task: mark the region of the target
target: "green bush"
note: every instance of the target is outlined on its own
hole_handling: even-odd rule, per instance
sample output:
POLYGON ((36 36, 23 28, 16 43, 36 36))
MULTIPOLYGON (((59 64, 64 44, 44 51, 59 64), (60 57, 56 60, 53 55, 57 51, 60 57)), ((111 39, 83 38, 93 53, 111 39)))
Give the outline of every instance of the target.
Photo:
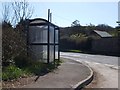
POLYGON ((59 64, 60 66, 62 62, 63 64, 63 61, 61 60, 56 59, 55 61, 55 65, 59 66, 59 64))
POLYGON ((3 21, 2 25, 3 23, 2 28, 2 66, 8 66, 12 63, 14 63, 13 60, 14 58, 22 53, 26 54, 27 50, 26 46, 27 48, 27 45, 25 36, 25 32, 24 34, 23 32, 18 30, 14 28, 10 25, 8 23, 4 23, 3 21))
POLYGON ((2 80, 6 81, 7 80, 11 80, 16 79, 20 77, 26 76, 37 75, 42 75, 47 73, 55 69, 55 67, 56 69, 59 64, 60 66, 61 61, 56 60, 55 62, 55 66, 53 62, 49 64, 37 61, 32 62, 31 65, 20 68, 17 67, 19 66, 11 65, 3 68, 2 79, 2 80))
POLYGON ((84 34, 79 33, 77 34, 73 34, 67 37, 61 37, 60 40, 60 50, 64 50, 62 51, 67 50, 90 50, 91 48, 92 37, 89 37, 84 34))
POLYGON ((25 71, 27 71, 36 75, 41 75, 39 74, 47 72, 47 64, 40 62, 33 62, 31 65, 31 66, 25 68, 25 71))
POLYGON ((31 65, 33 61, 31 59, 24 55, 20 55, 16 57, 15 56, 14 61, 16 66, 20 68, 22 68, 27 67, 31 65))
POLYGON ((11 65, 9 66, 4 68, 4 69, 2 73, 2 80, 5 80, 3 81, 8 80, 16 79, 22 76, 23 74, 24 76, 24 72, 19 68, 13 65, 11 65))
POLYGON ((61 65, 59 64, 63 62, 56 60, 55 62, 55 66, 53 62, 48 64, 41 62, 37 61, 32 63, 31 66, 25 68, 25 71, 32 73, 36 75, 40 75, 44 73, 47 73, 53 70, 59 65, 61 65))

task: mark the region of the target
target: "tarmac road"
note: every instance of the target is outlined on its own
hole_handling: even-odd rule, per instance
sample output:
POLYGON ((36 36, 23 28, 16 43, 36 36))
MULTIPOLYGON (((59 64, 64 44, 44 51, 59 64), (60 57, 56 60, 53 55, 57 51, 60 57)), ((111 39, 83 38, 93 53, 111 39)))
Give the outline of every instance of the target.
POLYGON ((61 57, 67 58, 77 61, 87 64, 92 68, 95 73, 95 75, 94 79, 92 83, 85 88, 118 88, 118 72, 120 63, 118 66, 118 57, 111 56, 97 55, 84 54, 80 53, 63 52, 62 52, 60 53, 61 57))
MULTIPOLYGON (((64 57, 71 57, 72 59, 78 59, 79 58, 80 61, 96 62, 96 63, 101 63, 102 64, 114 65, 114 66, 118 66, 118 57, 115 57, 115 56, 104 56, 104 55, 90 55, 90 54, 82 54, 82 53, 61 52, 60 54, 63 57, 64 56, 64 57)), ((120 62, 119 62, 120 63, 120 62)), ((120 65, 120 64, 119 65, 120 65)))

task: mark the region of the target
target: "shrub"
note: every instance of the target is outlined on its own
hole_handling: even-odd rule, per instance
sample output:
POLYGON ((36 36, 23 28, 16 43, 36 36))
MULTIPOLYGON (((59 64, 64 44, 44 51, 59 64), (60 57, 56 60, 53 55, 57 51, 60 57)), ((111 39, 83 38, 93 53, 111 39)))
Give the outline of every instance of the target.
POLYGON ((63 61, 61 60, 56 59, 55 62, 56 67, 57 66, 61 65, 62 62, 63 64, 63 61))
POLYGON ((2 73, 2 80, 5 80, 3 81, 8 80, 16 79, 22 76, 24 73, 21 69, 13 65, 11 65, 9 66, 4 68, 4 69, 2 73))
POLYGON ((31 66, 23 68, 26 69, 24 70, 30 73, 32 73, 36 75, 40 75, 44 70, 44 72, 47 71, 47 70, 44 63, 38 62, 35 63, 35 62, 31 64, 31 66))
POLYGON ((32 62, 32 64, 28 66, 24 67, 21 68, 21 69, 14 65, 11 65, 3 68, 2 79, 2 80, 6 81, 7 80, 11 80, 16 79, 20 77, 26 76, 37 75, 42 75, 47 73, 55 69, 55 67, 56 69, 58 65, 61 65, 59 64, 63 62, 56 60, 55 62, 55 66, 53 62, 49 64, 43 63, 44 62, 35 61, 37 62, 32 62))
POLYGON ((68 37, 64 37, 63 39, 63 36, 60 40, 60 50, 66 50, 64 49, 69 50, 90 50, 91 48, 91 46, 92 38, 87 36, 84 34, 78 33, 80 34, 73 34, 68 37))
POLYGON ((21 55, 18 56, 14 58, 15 65, 20 68, 22 68, 27 67, 31 65, 33 61, 29 58, 26 56, 21 54, 21 55))
POLYGON ((2 32, 2 66, 9 66, 12 62, 13 64, 13 58, 14 58, 20 54, 21 53, 22 53, 26 54, 27 48, 26 49, 27 45, 26 47, 26 41, 25 34, 24 33, 14 29, 13 27, 8 24, 7 26, 7 23, 3 23, 2 32))
POLYGON ((55 66, 53 62, 48 64, 41 62, 37 61, 32 63, 31 66, 25 68, 25 71, 27 71, 36 75, 39 75, 47 73, 55 69, 56 67, 57 69, 57 65, 58 66, 63 62, 56 60, 55 61, 55 66))

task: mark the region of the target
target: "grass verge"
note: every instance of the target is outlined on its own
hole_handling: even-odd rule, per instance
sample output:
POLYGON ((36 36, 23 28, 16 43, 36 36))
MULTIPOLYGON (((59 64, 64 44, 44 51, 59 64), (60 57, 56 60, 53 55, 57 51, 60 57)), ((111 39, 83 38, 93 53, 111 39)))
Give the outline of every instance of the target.
POLYGON ((20 78, 21 77, 26 77, 34 75, 38 75, 39 76, 47 73, 52 71, 58 67, 62 62, 58 60, 57 61, 56 59, 54 64, 53 62, 48 64, 41 62, 35 62, 30 65, 25 67, 21 67, 21 68, 17 66, 13 65, 9 65, 9 66, 3 68, 2 73, 2 80, 4 81, 8 81, 20 78))

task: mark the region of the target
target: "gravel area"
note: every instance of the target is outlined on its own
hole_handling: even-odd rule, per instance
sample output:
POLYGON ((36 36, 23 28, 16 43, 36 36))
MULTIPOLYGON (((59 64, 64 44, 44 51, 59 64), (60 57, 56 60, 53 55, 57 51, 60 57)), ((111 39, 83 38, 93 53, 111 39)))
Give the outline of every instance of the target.
POLYGON ((33 77, 28 77, 20 78, 16 80, 6 81, 2 82, 2 88, 15 88, 19 87, 32 83, 34 83, 36 78, 38 77, 36 76, 31 76, 33 77))

